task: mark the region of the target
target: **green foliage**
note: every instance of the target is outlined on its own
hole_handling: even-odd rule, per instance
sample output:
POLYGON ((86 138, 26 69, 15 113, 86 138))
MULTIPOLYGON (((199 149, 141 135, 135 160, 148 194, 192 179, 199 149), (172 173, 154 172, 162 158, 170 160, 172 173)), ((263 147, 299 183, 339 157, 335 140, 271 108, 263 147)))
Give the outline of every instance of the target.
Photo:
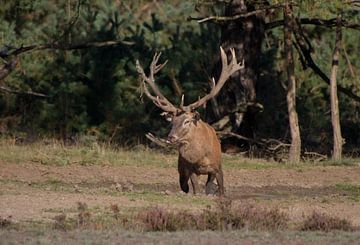
POLYGON ((360 201, 360 185, 352 184, 342 183, 340 183, 336 185, 336 187, 338 190, 345 191, 348 196, 356 201, 360 201))
POLYGON ((0 29, 2 39, 0 45, 11 44, 16 45, 53 42, 62 43, 78 43, 91 41, 124 40, 132 45, 122 44, 110 47, 69 52, 65 51, 50 51, 32 52, 21 56, 21 68, 8 77, 6 82, 9 87, 18 90, 32 90, 46 94, 50 98, 41 100, 35 98, 18 95, 5 95, 0 98, 1 117, 5 118, 15 115, 20 118, 20 123, 14 124, 9 128, 13 132, 22 132, 33 135, 38 134, 56 136, 67 139, 80 134, 95 134, 100 140, 113 136, 112 140, 128 144, 138 143, 144 138, 144 134, 152 129, 164 128, 165 124, 158 115, 159 111, 147 99, 141 100, 138 82, 134 64, 137 58, 146 66, 156 51, 164 51, 163 60, 170 59, 169 65, 159 77, 159 85, 164 88, 164 93, 171 98, 173 93, 167 74, 171 71, 172 77, 184 82, 184 89, 191 88, 189 99, 196 98, 199 94, 196 90, 203 90, 203 84, 193 86, 192 82, 204 80, 204 72, 199 73, 201 62, 208 53, 203 48, 197 52, 192 51, 203 47, 209 40, 209 34, 216 36, 218 32, 210 31, 208 27, 200 27, 196 23, 184 22, 183 14, 193 12, 193 3, 179 1, 162 5, 160 11, 156 11, 156 6, 150 6, 149 11, 142 11, 139 7, 146 7, 149 2, 145 1, 135 3, 106 1, 47 1, 18 1, 5 4, 0 19, 3 23, 0 29), (16 12, 16 18, 11 18, 8 12, 16 12), (200 64, 194 67, 193 63, 200 64))
MULTIPOLYGON (((195 21, 186 21, 186 17, 205 14, 195 12, 195 4, 205 6, 209 14, 222 14, 224 5, 210 1, 168 1, 157 3, 149 0, 133 1, 82 0, 76 1, 19 0, 15 1, 3 1, 0 13, 0 47, 7 45, 17 46, 52 42, 65 44, 124 39, 124 43, 107 47, 68 51, 56 50, 36 51, 23 54, 18 68, 3 82, 14 90, 42 92, 50 97, 41 99, 20 94, 0 94, 0 132, 25 138, 41 136, 49 136, 67 139, 91 138, 131 145, 145 142, 144 133, 151 131, 163 137, 168 131, 168 125, 159 115, 160 111, 146 98, 141 98, 134 60, 138 59, 147 68, 154 53, 159 51, 163 53, 161 61, 170 60, 156 80, 163 93, 175 103, 179 103, 180 96, 174 88, 174 82, 178 84, 185 96, 185 103, 190 103, 208 90, 208 81, 217 58, 220 39, 220 27, 213 24, 199 24, 195 21)), ((288 138, 287 110, 285 102, 285 92, 279 84, 285 79, 282 50, 283 33, 281 27, 268 32, 262 55, 258 62, 260 72, 257 87, 258 99, 266 108, 258 117, 258 133, 261 137, 288 138)), ((312 71, 303 69, 298 61, 295 69, 298 82, 298 110, 302 135, 305 142, 318 145, 327 152, 331 141, 330 107, 328 86, 312 71)), ((360 94, 359 79, 359 34, 354 30, 343 28, 344 49, 340 60, 339 85, 352 89, 355 93, 360 94)), ((349 4, 343 4, 341 0, 327 1, 301 0, 294 8, 295 16, 317 18, 334 18, 341 10, 345 19, 359 24, 360 18, 349 4)), ((314 48, 313 56, 315 61, 324 72, 329 73, 334 39, 334 29, 305 25, 305 33, 314 48)), ((360 129, 360 117, 358 104, 347 97, 339 94, 340 113, 344 136, 348 146, 359 145, 359 138, 354 136, 360 129)), ((280 9, 271 17, 270 21, 282 18, 282 13, 280 9)), ((274 5, 283 1, 268 1, 274 5)))

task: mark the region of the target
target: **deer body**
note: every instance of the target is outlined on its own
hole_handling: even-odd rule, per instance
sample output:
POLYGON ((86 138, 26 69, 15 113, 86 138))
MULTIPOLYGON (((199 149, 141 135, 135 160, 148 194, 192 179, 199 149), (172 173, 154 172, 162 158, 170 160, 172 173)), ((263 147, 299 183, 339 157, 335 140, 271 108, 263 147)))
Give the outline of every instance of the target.
POLYGON ((154 75, 167 63, 157 65, 160 55, 156 53, 150 66, 150 73, 148 77, 137 60, 136 67, 142 82, 143 91, 153 102, 153 103, 164 111, 162 114, 166 116, 168 120, 172 122, 172 128, 168 136, 168 142, 177 146, 179 153, 178 164, 179 180, 181 189, 188 194, 189 188, 188 182, 191 181, 194 194, 198 193, 199 190, 197 178, 198 175, 208 175, 206 186, 206 193, 209 193, 214 179, 216 179, 218 184, 218 192, 220 196, 224 196, 224 191, 223 174, 221 164, 221 146, 214 129, 208 124, 201 120, 199 114, 195 109, 203 105, 217 94, 230 76, 237 71, 244 68, 244 64, 239 64, 236 60, 235 51, 231 49, 232 60, 228 64, 226 53, 221 47, 222 72, 216 84, 213 78, 211 91, 206 95, 197 101, 187 106, 183 105, 184 101, 184 97, 182 97, 180 108, 176 107, 164 97, 155 83, 154 75), (151 94, 149 87, 150 87, 155 96, 151 94))
POLYGON ((208 175, 208 180, 206 184, 206 193, 210 195, 211 189, 211 185, 214 179, 218 181, 220 195, 224 195, 223 178, 223 174, 221 164, 221 146, 214 129, 208 124, 199 119, 194 118, 195 113, 187 112, 173 119, 173 126, 168 138, 171 143, 175 143, 178 147, 179 154, 178 163, 179 181, 181 189, 188 194, 189 190, 188 181, 191 180, 194 194, 199 192, 197 177, 199 175, 208 175))

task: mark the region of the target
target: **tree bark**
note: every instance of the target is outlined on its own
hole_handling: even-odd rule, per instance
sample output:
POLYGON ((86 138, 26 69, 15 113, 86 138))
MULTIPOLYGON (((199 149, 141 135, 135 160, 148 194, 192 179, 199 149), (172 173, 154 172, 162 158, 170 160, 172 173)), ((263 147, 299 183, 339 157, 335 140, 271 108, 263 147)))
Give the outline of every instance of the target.
POLYGON ((289 154, 289 161, 293 163, 297 163, 300 161, 301 147, 301 141, 299 125, 298 120, 298 115, 296 109, 296 85, 295 70, 293 54, 292 43, 292 32, 294 25, 294 19, 292 13, 292 8, 289 3, 289 1, 285 1, 284 12, 284 42, 285 58, 287 69, 287 76, 288 80, 287 91, 287 102, 288 110, 289 122, 291 137, 291 144, 289 154))
POLYGON ((330 80, 330 90, 331 112, 331 118, 333 130, 333 151, 332 156, 333 160, 337 161, 341 160, 342 156, 342 149, 343 141, 341 133, 340 121, 339 116, 338 100, 337 91, 337 74, 339 59, 339 51, 341 47, 342 32, 341 29, 341 15, 338 15, 337 20, 336 37, 334 50, 332 60, 332 64, 330 80))
MULTIPOLYGON (((221 46, 230 54, 229 49, 234 47, 238 62, 245 60, 245 68, 232 76, 220 92, 218 96, 207 108, 207 116, 210 122, 215 122, 228 115, 230 116, 229 124, 232 132, 243 135, 249 138, 254 138, 255 134, 255 114, 261 109, 251 105, 256 105, 256 92, 255 87, 259 72, 258 64, 258 60, 261 53, 261 46, 264 36, 264 26, 265 24, 263 15, 252 15, 248 16, 245 14, 255 10, 255 6, 251 3, 243 0, 234 0, 226 5, 225 12, 225 16, 231 17, 237 15, 244 15, 245 17, 222 23, 221 30, 221 46)), ((221 69, 221 63, 217 62, 213 72, 215 77, 219 76, 221 69)), ((233 142, 228 143, 233 144, 243 145, 244 142, 240 142, 236 138, 233 142)))

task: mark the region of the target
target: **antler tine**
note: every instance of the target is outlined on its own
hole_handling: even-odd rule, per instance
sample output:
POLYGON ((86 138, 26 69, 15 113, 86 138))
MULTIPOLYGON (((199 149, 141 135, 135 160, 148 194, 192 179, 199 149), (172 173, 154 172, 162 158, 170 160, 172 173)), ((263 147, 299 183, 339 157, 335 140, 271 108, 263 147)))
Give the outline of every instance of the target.
POLYGON ((211 82, 211 88, 214 88, 216 84, 215 79, 213 76, 211 80, 212 84, 211 82))
POLYGON ((223 48, 220 46, 220 52, 222 64, 222 68, 224 71, 224 67, 225 69, 228 65, 227 56, 223 48))
POLYGON ((183 110, 184 104, 184 94, 182 94, 181 98, 181 102, 179 107, 180 107, 181 110, 183 110))
POLYGON ((158 72, 166 65, 167 61, 162 64, 157 64, 161 55, 161 53, 156 53, 154 56, 152 61, 150 65, 150 73, 147 77, 143 69, 138 60, 136 62, 136 68, 140 78, 141 78, 142 82, 143 90, 147 97, 152 100, 154 104, 163 110, 167 112, 176 113, 178 109, 164 97, 155 83, 155 80, 154 75, 158 72), (152 95, 149 90, 147 86, 148 84, 155 95, 155 96, 152 95))
POLYGON ((150 71, 152 76, 154 75, 159 71, 167 64, 168 60, 167 60, 162 64, 157 64, 159 59, 160 58, 162 53, 160 51, 159 53, 155 53, 155 54, 151 63, 150 67, 150 71))
POLYGON ((220 53, 222 66, 222 70, 219 78, 217 83, 215 85, 215 82, 214 77, 212 80, 211 89, 210 93, 209 93, 197 101, 183 108, 186 110, 190 111, 205 104, 206 102, 215 96, 216 96, 230 76, 240 69, 244 69, 244 60, 241 64, 237 62, 235 50, 232 48, 230 49, 231 55, 231 59, 230 63, 228 63, 227 56, 223 48, 221 46, 220 49, 220 53))

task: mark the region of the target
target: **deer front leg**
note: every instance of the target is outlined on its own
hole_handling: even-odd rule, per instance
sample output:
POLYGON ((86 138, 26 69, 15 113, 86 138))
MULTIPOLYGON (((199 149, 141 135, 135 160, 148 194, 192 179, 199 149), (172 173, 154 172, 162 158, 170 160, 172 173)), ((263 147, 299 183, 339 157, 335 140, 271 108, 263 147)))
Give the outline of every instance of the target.
POLYGON ((188 182, 191 174, 189 171, 183 158, 179 157, 178 163, 179 181, 180 186, 182 191, 186 193, 190 192, 189 191, 189 187, 188 182))
POLYGON ((193 191, 194 195, 198 193, 199 193, 199 187, 197 175, 194 173, 193 172, 190 176, 191 183, 193 188, 193 191))
POLYGON ((183 173, 178 173, 180 174, 179 179, 180 186, 182 191, 186 193, 190 192, 189 191, 189 187, 188 183, 189 177, 188 175, 183 173))

